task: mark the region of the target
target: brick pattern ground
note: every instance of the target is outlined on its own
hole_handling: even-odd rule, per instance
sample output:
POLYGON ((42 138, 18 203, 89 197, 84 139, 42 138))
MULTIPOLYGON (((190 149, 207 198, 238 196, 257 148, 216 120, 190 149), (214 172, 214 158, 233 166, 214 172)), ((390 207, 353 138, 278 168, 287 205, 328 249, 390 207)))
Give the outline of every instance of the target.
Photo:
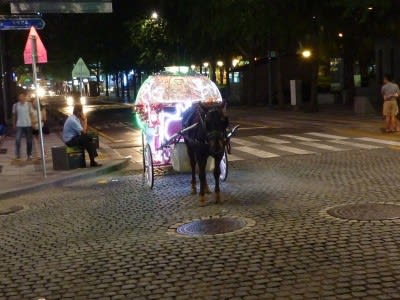
POLYGON ((326 208, 349 203, 387 202, 399 203, 400 162, 398 152, 387 149, 341 152, 302 156, 289 156, 273 159, 231 163, 228 181, 222 185, 224 204, 215 205, 211 200, 205 208, 198 205, 197 196, 190 196, 189 175, 179 174, 156 177, 153 191, 146 190, 142 174, 123 172, 26 195, 13 199, 17 203, 29 202, 24 211, 13 215, 0 217, 0 299, 119 299, 395 299, 400 297, 400 234, 398 221, 370 222, 346 221, 326 216, 326 208), (168 234, 169 228, 175 224, 208 216, 227 216, 231 215, 252 219, 257 223, 251 228, 229 235, 193 238, 168 234))

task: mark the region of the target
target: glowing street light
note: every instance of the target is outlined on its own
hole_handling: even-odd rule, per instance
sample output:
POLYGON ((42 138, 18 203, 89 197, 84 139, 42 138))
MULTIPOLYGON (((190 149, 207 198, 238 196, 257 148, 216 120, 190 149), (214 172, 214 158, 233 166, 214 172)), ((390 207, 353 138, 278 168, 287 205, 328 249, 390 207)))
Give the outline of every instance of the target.
POLYGON ((218 67, 222 67, 224 65, 222 61, 217 61, 217 65, 218 67))
POLYGON ((305 58, 307 59, 310 58, 312 54, 311 50, 306 49, 301 52, 301 53, 304 59, 305 58))
POLYGON ((158 19, 158 13, 157 12, 153 12, 151 15, 151 19, 156 20, 158 19))
POLYGON ((239 59, 236 59, 236 58, 232 60, 232 66, 235 67, 238 65, 239 61, 239 59))

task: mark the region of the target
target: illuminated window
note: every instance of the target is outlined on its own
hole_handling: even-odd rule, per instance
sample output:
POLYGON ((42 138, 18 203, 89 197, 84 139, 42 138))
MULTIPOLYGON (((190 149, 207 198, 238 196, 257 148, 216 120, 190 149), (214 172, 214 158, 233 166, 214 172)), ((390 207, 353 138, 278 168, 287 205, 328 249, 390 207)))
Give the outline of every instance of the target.
POLYGON ((231 83, 240 83, 240 72, 233 72, 229 74, 229 79, 231 83))

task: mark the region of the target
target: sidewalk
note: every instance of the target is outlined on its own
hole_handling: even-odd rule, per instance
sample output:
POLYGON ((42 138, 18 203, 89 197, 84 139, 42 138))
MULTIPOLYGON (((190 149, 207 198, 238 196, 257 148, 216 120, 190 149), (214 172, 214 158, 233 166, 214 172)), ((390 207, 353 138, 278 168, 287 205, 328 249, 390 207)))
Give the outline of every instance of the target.
MULTIPOLYGON (((0 199, 19 195, 34 190, 42 189, 50 185, 55 185, 92 176, 96 176, 116 170, 120 169, 128 165, 130 159, 121 156, 100 139, 100 146, 98 150, 98 154, 97 161, 103 165, 100 167, 91 167, 68 170, 53 170, 52 155, 51 147, 56 146, 64 145, 59 132, 56 131, 44 136, 44 146, 46 155, 45 164, 46 176, 45 178, 40 157, 40 141, 33 139, 33 158, 30 162, 26 160, 26 149, 25 138, 22 139, 21 148, 21 161, 15 161, 15 137, 13 132, 0 141, 0 199)), ((88 159, 86 154, 87 165, 88 159)))

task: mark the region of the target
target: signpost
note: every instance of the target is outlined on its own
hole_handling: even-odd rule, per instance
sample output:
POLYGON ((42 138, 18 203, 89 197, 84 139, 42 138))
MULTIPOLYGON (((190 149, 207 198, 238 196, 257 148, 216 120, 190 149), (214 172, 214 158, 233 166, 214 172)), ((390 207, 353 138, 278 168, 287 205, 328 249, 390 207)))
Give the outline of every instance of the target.
MULTIPOLYGON (((29 30, 32 26, 37 29, 43 29, 45 25, 44 20, 35 16, 21 16, 15 17, 8 15, 0 15, 0 36, 2 31, 15 30, 29 30)), ((5 82, 4 59, 4 46, 0 44, 0 61, 1 83, 4 121, 7 121, 8 116, 7 115, 8 107, 7 109, 6 91, 5 82)), ((0 37, 0 42, 2 42, 2 37, 0 37)))
POLYGON ((80 86, 80 95, 82 98, 82 78, 86 78, 90 77, 90 72, 88 68, 84 62, 82 58, 79 58, 72 71, 72 77, 79 78, 80 86))
POLYGON ((47 177, 46 172, 45 160, 44 149, 44 145, 42 129, 42 125, 41 112, 39 98, 37 91, 38 89, 37 78, 37 74, 36 63, 47 63, 47 52, 38 34, 32 25, 25 47, 24 54, 24 64, 32 64, 33 75, 34 79, 34 83, 36 91, 35 93, 39 131, 41 146, 41 159, 42 163, 43 175, 45 178, 47 177))
POLYGON ((29 30, 32 26, 36 29, 43 29, 45 25, 45 23, 43 19, 35 17, 31 18, 10 18, 0 19, 0 30, 29 30))

